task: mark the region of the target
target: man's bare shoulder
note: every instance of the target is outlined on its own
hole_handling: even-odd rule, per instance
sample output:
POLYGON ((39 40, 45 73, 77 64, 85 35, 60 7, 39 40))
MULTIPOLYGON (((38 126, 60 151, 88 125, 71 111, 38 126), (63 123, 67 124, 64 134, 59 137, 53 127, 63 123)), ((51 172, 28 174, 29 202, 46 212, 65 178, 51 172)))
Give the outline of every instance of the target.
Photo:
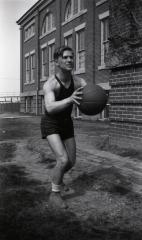
POLYGON ((85 79, 82 78, 74 75, 73 77, 74 81, 74 84, 76 88, 78 88, 86 85, 87 84, 85 79))
POLYGON ((58 83, 54 75, 53 75, 51 76, 50 76, 44 84, 43 86, 43 90, 44 92, 49 91, 57 90, 55 89, 58 87, 58 83))

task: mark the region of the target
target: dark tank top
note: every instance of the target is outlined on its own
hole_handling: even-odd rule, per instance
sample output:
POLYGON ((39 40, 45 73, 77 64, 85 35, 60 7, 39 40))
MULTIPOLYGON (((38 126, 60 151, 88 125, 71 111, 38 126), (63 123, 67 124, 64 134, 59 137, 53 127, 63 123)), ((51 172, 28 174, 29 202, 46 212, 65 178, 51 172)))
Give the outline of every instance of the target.
MULTIPOLYGON (((56 96, 56 101, 58 101, 62 100, 71 96, 74 91, 74 85, 73 78, 71 78, 71 82, 69 87, 67 88, 65 87, 59 78, 55 75, 56 80, 57 80, 60 85, 60 88, 58 96, 56 96)), ((45 114, 47 118, 54 120, 54 119, 58 120, 62 120, 61 121, 65 119, 70 118, 73 106, 73 104, 70 105, 61 111, 59 112, 61 113, 51 114, 50 114, 46 111, 48 110, 45 110, 45 114)))

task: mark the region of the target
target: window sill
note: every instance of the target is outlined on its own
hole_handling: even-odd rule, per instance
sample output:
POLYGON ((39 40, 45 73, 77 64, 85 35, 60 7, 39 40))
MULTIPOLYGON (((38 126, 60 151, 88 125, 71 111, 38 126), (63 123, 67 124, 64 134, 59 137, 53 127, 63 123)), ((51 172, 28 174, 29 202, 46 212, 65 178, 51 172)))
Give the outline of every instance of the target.
POLYGON ((100 65, 99 67, 98 65, 98 70, 103 70, 107 69, 106 65, 100 65))
POLYGON ((30 85, 35 83, 35 81, 33 79, 32 81, 24 83, 24 85, 30 85))
POLYGON ((106 2, 108 1, 106 0, 101 0, 95 4, 97 5, 95 6, 99 6, 105 3, 106 2))
POLYGON ((27 37, 24 41, 24 43, 31 39, 36 35, 34 34, 32 35, 28 38, 27 37))
POLYGON ((38 38, 41 39, 55 31, 56 31, 56 28, 53 28, 53 29, 44 34, 43 34, 38 38))
POLYGON ((47 81, 47 77, 44 77, 40 79, 40 83, 41 82, 47 81))
POLYGON ((74 74, 80 74, 85 73, 85 69, 82 69, 74 71, 74 74))
POLYGON ((70 22, 80 16, 86 13, 87 11, 87 9, 85 9, 76 14, 72 16, 67 20, 65 20, 62 24, 62 26, 70 22))

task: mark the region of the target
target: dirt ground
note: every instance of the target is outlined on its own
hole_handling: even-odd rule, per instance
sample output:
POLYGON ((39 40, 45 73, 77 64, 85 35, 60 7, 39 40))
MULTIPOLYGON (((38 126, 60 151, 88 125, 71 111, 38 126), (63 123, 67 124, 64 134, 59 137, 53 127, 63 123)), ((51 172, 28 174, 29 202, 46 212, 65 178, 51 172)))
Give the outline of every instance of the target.
POLYGON ((7 115, 1 114, 0 117, 0 240, 11 240, 12 238, 16 240, 99 240, 142 240, 142 195, 141 191, 136 191, 136 186, 141 186, 142 175, 141 154, 131 149, 126 150, 112 147, 107 144, 109 129, 109 123, 78 121, 74 121, 77 144, 77 162, 75 166, 65 177, 65 182, 73 189, 73 193, 67 194, 63 196, 70 207, 66 210, 61 210, 51 209, 48 201, 50 193, 50 176, 54 167, 56 162, 46 140, 41 139, 40 130, 40 117, 31 116, 7 115))

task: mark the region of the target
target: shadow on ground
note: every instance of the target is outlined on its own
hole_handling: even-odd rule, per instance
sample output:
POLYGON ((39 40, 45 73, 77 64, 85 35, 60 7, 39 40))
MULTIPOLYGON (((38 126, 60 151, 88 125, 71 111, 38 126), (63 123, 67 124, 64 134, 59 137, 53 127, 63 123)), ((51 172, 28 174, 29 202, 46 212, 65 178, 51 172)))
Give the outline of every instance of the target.
MULTIPOLYGON (((16 146, 13 140, 21 140, 30 137, 35 138, 36 150, 39 151, 40 157, 37 167, 41 164, 48 169, 54 168, 55 160, 41 151, 41 145, 44 151, 48 147, 39 141, 40 135, 39 119, 1 119, 0 122, 0 208, 0 240, 9 240, 13 239, 18 240, 142 240, 142 230, 141 226, 142 218, 142 199, 140 195, 137 195, 132 192, 131 179, 123 176, 118 172, 116 168, 104 168, 103 166, 97 167, 90 172, 86 172, 82 173, 81 167, 71 183, 71 186, 75 189, 75 194, 66 196, 67 201, 72 203, 73 208, 66 211, 61 211, 49 208, 48 201, 50 190, 49 184, 44 185, 41 181, 33 179, 26 171, 26 168, 19 165, 14 164, 13 160, 16 152, 16 146), (84 219, 82 216, 82 208, 84 211, 84 219), (81 216, 77 215, 77 210, 81 216), (90 208, 88 208, 87 203, 90 208)), ((77 122, 77 132, 81 132, 83 127, 85 133, 89 135, 94 129, 92 134, 101 135, 106 129, 106 136, 108 132, 108 126, 105 127, 101 124, 94 127, 94 123, 90 124, 83 123, 81 127, 77 122)), ((31 143, 31 151, 34 155, 34 150, 31 143)), ((82 165, 83 169, 87 165, 82 165)))
POLYGON ((134 233, 128 232, 120 232, 119 229, 105 230, 105 228, 100 229, 96 228, 97 224, 91 216, 85 221, 80 221, 73 212, 67 211, 62 211, 50 210, 47 205, 49 195, 49 191, 42 186, 40 182, 28 178, 24 168, 14 165, 0 166, 0 192, 1 196, 0 201, 0 240, 9 240, 13 239, 20 240, 48 240, 46 239, 59 240, 94 240, 119 239, 123 240, 130 239, 140 239, 138 233, 136 233, 134 238, 134 233))

